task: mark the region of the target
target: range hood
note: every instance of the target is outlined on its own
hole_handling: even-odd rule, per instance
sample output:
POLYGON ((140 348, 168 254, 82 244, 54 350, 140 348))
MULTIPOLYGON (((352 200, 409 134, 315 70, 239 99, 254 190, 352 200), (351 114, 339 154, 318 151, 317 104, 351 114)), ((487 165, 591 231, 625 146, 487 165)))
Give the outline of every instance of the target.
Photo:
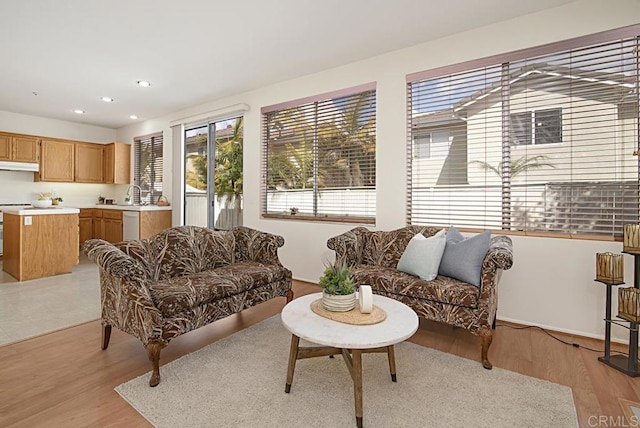
POLYGON ((12 162, 8 161, 0 161, 0 170, 15 171, 20 171, 39 172, 39 163, 12 162))

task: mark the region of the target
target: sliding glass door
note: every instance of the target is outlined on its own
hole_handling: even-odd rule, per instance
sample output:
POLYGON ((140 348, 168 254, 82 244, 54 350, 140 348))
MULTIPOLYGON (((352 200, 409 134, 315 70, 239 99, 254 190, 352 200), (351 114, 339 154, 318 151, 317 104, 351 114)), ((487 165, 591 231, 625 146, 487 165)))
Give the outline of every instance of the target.
POLYGON ((243 117, 238 117, 185 129, 185 224, 212 228, 220 230, 229 230, 242 224, 242 185, 243 169, 242 164, 243 142, 243 117))

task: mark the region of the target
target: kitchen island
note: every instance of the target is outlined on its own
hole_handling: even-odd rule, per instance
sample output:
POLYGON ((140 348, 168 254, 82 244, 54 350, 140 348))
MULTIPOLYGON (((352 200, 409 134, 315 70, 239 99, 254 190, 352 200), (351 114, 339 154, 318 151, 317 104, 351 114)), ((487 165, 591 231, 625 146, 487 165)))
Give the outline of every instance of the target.
POLYGON ((71 272, 73 266, 78 265, 78 235, 79 209, 71 208, 17 208, 3 210, 4 241, 3 270, 18 280, 22 281, 71 272))

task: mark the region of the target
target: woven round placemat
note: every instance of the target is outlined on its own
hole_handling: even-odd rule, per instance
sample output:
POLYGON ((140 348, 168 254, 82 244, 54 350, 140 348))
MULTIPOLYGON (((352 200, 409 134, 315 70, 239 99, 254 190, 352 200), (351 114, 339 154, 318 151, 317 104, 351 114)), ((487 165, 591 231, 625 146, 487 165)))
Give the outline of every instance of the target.
POLYGON ((373 304, 373 311, 369 314, 360 313, 358 300, 356 302, 356 306, 352 310, 344 312, 333 312, 325 309, 322 304, 322 299, 317 299, 310 304, 311 308, 313 312, 325 318, 348 324, 357 325, 369 325, 376 324, 385 320, 386 318, 386 312, 381 308, 373 304))

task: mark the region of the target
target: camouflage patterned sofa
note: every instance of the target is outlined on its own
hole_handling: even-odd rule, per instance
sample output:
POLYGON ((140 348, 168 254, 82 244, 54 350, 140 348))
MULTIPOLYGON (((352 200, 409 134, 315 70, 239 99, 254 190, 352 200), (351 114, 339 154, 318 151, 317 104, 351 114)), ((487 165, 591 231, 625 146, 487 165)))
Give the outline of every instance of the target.
POLYGON ((100 269, 102 319, 103 331, 102 349, 106 349, 109 343, 111 328, 115 327, 138 338, 146 348, 153 370, 149 384, 154 387, 160 382, 159 365, 160 351, 173 338, 278 296, 286 296, 288 302, 292 299, 292 273, 280 263, 276 250, 285 243, 282 237, 239 226, 232 231, 218 231, 192 226, 183 226, 166 230, 148 239, 111 244, 99 239, 87 240, 83 248, 89 259, 97 264, 100 269))
POLYGON ((419 232, 429 238, 441 229, 433 227, 408 226, 394 231, 370 231, 363 227, 358 227, 328 240, 327 246, 336 252, 336 263, 346 263, 355 266, 355 279, 357 284, 370 284, 375 293, 399 300, 414 309, 420 317, 467 329, 482 339, 481 360, 484 367, 491 370, 492 366, 488 359, 488 350, 492 341, 497 307, 497 287, 502 271, 512 267, 512 242, 508 236, 494 236, 491 240, 490 248, 483 262, 479 287, 455 279, 440 275, 431 281, 426 281, 395 269, 399 260, 412 237, 419 232))

